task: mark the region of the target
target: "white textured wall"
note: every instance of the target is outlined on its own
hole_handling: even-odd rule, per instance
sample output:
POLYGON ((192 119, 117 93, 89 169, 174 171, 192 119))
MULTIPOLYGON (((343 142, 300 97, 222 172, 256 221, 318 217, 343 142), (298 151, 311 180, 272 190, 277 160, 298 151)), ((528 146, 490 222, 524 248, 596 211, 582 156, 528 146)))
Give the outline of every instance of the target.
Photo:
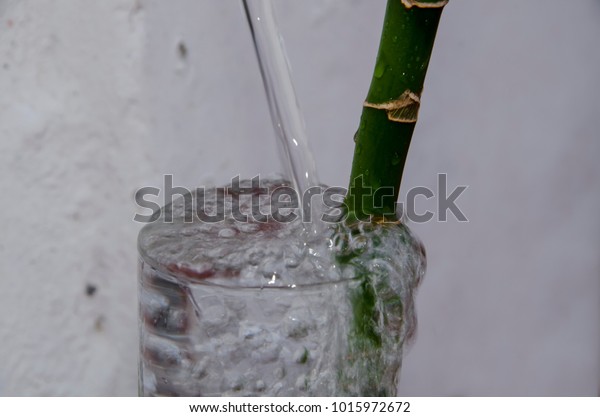
POLYGON ((142 86, 140 82, 142 48, 144 40, 143 24, 130 1, 60 1, 17 0, 0 2, 0 139, 2 214, 0 245, 0 395, 110 395, 135 394, 136 352, 135 236, 138 227, 131 222, 132 192, 136 184, 142 181, 149 166, 144 150, 148 129, 140 99, 142 86), (86 285, 97 286, 94 297, 86 296, 86 285))
MULTIPOLYGON (((144 185, 160 185, 161 174, 173 173, 178 186, 225 181, 229 176, 277 170, 268 115, 247 31, 237 0, 130 0, 76 1, 0 0, 0 184, 3 219, 0 243, 0 395, 134 395, 136 391, 137 330, 136 326, 135 239, 139 226, 132 223, 134 189, 144 185), (92 296, 85 295, 88 284, 98 288, 92 296)), ((435 186, 436 172, 447 172, 451 185, 467 184, 471 187, 458 201, 471 221, 467 224, 434 222, 413 227, 428 247, 429 271, 418 297, 420 334, 405 362, 401 390, 408 395, 597 395, 600 387, 600 193, 600 105, 599 0, 581 0, 568 9, 562 1, 508 1, 452 0, 444 13, 423 99, 421 117, 407 167, 404 188, 419 185, 435 186)), ((370 78, 385 0, 276 0, 299 93, 323 181, 344 187, 351 162, 353 135, 370 78)))

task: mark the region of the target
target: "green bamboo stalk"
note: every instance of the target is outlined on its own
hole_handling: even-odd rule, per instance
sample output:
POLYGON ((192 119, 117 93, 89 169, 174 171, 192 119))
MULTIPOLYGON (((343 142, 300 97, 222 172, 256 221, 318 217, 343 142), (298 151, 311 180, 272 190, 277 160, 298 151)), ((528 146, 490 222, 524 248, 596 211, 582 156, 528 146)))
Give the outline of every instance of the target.
POLYGON ((388 0, 378 55, 371 84, 364 106, 359 127, 355 137, 355 148, 348 194, 345 201, 349 221, 368 219, 372 216, 396 219, 395 208, 407 154, 416 123, 422 90, 442 10, 448 0, 388 0))
MULTIPOLYGON (((358 131, 355 136, 355 149, 349 191, 346 197, 347 223, 353 223, 357 220, 397 220, 395 208, 405 163, 417 119, 423 85, 443 7, 448 1, 388 0, 378 55, 370 88, 364 106, 358 131)), ((379 396, 396 395, 382 382, 387 370, 386 361, 381 352, 384 336, 378 323, 390 317, 402 317, 402 299, 390 286, 386 279, 374 279, 361 262, 355 262, 358 258, 370 255, 352 251, 338 256, 340 264, 355 264, 360 284, 348 294, 353 308, 352 326, 348 338, 347 369, 357 369, 361 377, 357 380, 352 373, 339 372, 342 387, 357 385, 361 396, 379 396), (387 295, 385 300, 380 299, 383 293, 387 295)), ((400 224, 379 225, 381 231, 397 235, 400 224)), ((359 233, 353 228, 351 233, 359 233)))

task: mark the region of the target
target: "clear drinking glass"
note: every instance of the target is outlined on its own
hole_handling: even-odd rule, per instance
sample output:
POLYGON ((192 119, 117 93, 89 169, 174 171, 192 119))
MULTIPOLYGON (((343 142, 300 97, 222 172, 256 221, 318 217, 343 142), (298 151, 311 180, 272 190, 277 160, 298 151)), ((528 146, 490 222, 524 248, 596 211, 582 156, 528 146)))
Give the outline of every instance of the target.
MULTIPOLYGON (((375 224, 366 223, 351 227, 333 224, 316 238, 299 220, 291 222, 277 221, 270 215, 261 222, 251 218, 242 223, 230 215, 231 208, 239 205, 240 213, 251 215, 252 193, 238 195, 231 187, 194 193, 192 199, 181 198, 165 208, 155 221, 145 226, 139 236, 140 362, 139 389, 141 395, 156 396, 374 396, 395 396, 403 346, 415 329, 413 293, 424 273, 425 257, 422 245, 402 223, 375 224), (220 210, 225 212, 223 222, 206 222, 194 215, 199 206, 204 213, 219 213, 218 196, 228 196, 220 210)), ((266 194, 261 197, 262 212, 271 212, 270 195, 287 182, 270 180, 262 183, 266 194)), ((250 189, 250 181, 241 183, 250 189)))

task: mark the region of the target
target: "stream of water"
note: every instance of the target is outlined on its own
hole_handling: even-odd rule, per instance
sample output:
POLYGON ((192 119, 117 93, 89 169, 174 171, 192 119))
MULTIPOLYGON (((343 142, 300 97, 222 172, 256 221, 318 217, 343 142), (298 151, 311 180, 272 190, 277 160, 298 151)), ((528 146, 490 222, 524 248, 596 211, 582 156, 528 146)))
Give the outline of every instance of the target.
POLYGON ((248 20, 266 94, 273 125, 277 136, 281 160, 284 165, 285 173, 301 196, 308 188, 320 185, 314 159, 308 143, 304 121, 291 76, 291 72, 282 37, 279 32, 271 0, 242 0, 245 13, 248 20))

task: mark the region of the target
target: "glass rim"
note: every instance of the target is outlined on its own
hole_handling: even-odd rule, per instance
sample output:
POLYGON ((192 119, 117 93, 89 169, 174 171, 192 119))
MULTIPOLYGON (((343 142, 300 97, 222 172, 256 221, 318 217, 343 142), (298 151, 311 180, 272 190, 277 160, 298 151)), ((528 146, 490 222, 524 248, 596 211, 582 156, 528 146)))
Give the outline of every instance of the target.
POLYGON ((294 283, 283 285, 279 284, 270 286, 267 282, 263 285, 257 285, 239 284, 239 278, 218 276, 218 273, 214 276, 203 278, 191 277, 182 272, 172 271, 155 259, 149 256, 141 247, 138 240, 138 261, 140 265, 146 264, 161 275, 162 278, 166 278, 171 282, 181 285, 202 285, 222 288, 226 289, 253 290, 296 290, 322 288, 334 285, 341 285, 348 284, 355 281, 360 280, 360 277, 346 278, 340 278, 333 280, 320 281, 307 283, 294 283), (222 282, 229 278, 234 285, 227 285, 222 282), (217 280, 221 282, 214 282, 217 280))
POLYGON ((166 269, 162 266, 158 265, 143 258, 140 253, 139 262, 147 265, 160 274, 161 278, 178 285, 198 285, 229 290, 267 290, 290 291, 307 290, 323 288, 328 288, 332 286, 346 285, 360 280, 360 277, 350 278, 345 278, 333 280, 298 284, 274 285, 270 285, 266 283, 263 285, 257 285, 239 284, 239 278, 229 278, 216 276, 207 278, 193 278, 181 273, 174 272, 166 269), (232 285, 223 282, 228 279, 231 280, 232 285), (221 282, 214 282, 217 280, 221 282))

